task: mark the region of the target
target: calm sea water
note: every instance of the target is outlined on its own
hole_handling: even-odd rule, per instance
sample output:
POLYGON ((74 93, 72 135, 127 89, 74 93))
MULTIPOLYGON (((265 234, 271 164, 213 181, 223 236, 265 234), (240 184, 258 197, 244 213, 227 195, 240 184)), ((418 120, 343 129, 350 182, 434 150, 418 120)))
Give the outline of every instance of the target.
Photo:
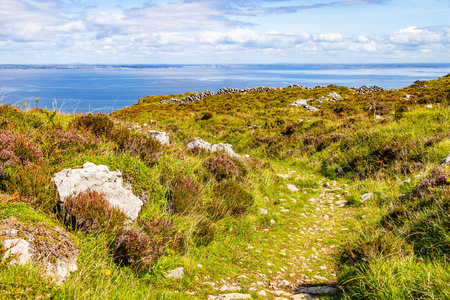
POLYGON ((417 80, 427 80, 434 79, 450 73, 450 64, 373 64, 369 65, 341 64, 317 64, 299 65, 213 65, 191 66, 115 66, 111 68, 106 66, 70 68, 0 66, 0 97, 3 103, 18 104, 25 102, 35 105, 35 97, 39 98, 38 106, 70 112, 84 112, 95 111, 110 112, 136 103, 140 98, 150 95, 160 95, 211 90, 216 91, 224 87, 242 88, 260 86, 284 87, 290 84, 309 86, 334 84, 347 86, 378 85, 386 89, 406 87, 417 80))

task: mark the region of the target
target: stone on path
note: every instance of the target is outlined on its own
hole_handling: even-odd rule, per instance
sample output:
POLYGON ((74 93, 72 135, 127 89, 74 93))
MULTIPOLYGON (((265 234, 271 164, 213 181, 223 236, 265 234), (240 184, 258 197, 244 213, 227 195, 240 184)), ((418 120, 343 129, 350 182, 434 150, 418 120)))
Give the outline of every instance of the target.
POLYGON ((81 169, 65 169, 55 174, 53 181, 55 182, 59 196, 61 205, 64 206, 65 201, 68 196, 75 195, 81 192, 85 192, 89 190, 104 193, 104 197, 112 206, 117 207, 125 213, 130 219, 134 220, 137 218, 143 203, 138 197, 133 194, 131 190, 124 187, 122 173, 119 171, 110 171, 108 167, 104 165, 96 165, 87 161, 81 169))
POLYGON ((340 201, 336 201, 335 204, 337 207, 344 207, 348 202, 344 200, 338 200, 340 201))
POLYGON ((252 299, 251 295, 247 294, 233 293, 228 294, 212 295, 211 295, 206 299, 211 300, 232 300, 237 299, 235 300, 244 299, 252 299))
POLYGON ((372 193, 367 193, 361 196, 361 200, 359 201, 364 202, 365 202, 371 198, 374 194, 372 193))
POLYGON ((297 192, 300 191, 295 185, 291 184, 288 184, 286 185, 287 189, 288 189, 293 192, 297 192))
POLYGON ((292 296, 292 300, 313 300, 313 299, 309 294, 301 293, 302 294, 297 294, 292 296))
POLYGON ((438 164, 443 165, 450 165, 450 154, 446 156, 440 161, 440 163, 438 164))

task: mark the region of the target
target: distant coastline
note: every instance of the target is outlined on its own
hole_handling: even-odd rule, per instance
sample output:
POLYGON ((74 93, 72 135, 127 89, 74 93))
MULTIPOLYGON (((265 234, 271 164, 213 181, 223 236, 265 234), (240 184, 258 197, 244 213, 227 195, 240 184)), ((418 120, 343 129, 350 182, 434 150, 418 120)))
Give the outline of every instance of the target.
POLYGON ((238 68, 242 67, 253 68, 278 68, 282 67, 287 68, 298 68, 319 69, 361 69, 372 68, 376 69, 391 68, 407 68, 416 67, 425 68, 450 67, 450 63, 367 63, 363 64, 359 63, 287 63, 265 64, 88 64, 76 63, 74 64, 0 64, 0 70, 57 70, 69 70, 73 69, 90 70, 101 69, 99 70, 130 69, 144 69, 167 68, 238 68))

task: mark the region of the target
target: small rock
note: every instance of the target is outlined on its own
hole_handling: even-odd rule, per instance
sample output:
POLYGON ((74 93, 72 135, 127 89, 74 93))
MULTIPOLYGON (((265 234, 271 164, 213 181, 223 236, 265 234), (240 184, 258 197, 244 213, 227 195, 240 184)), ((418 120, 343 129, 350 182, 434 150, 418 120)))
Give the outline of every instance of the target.
POLYGON ((246 299, 250 299, 252 298, 251 295, 247 294, 233 293, 229 293, 231 294, 225 294, 215 295, 217 296, 212 295, 208 296, 207 300, 233 300, 246 299))
POLYGON ((202 268, 204 267, 200 264, 198 264, 197 266, 198 268, 202 268))
POLYGON ((277 222, 273 219, 271 219, 270 222, 270 224, 275 224, 277 222))
POLYGON ((348 202, 344 200, 338 200, 340 201, 336 201, 335 204, 337 207, 344 207, 348 202))
POLYGON ((184 267, 181 267, 176 269, 168 271, 168 275, 167 273, 166 278, 170 278, 179 279, 183 278, 185 270, 184 271, 184 267))
POLYGON ((151 130, 150 130, 146 133, 152 136, 152 138, 158 141, 163 145, 170 145, 170 141, 169 136, 166 132, 162 132, 151 130))
POLYGON ((266 209, 261 208, 260 210, 260 214, 266 215, 268 212, 266 209))
POLYGON ((342 168, 338 168, 336 171, 336 173, 339 177, 340 176, 344 174, 344 170, 342 168))
POLYGON ((426 108, 432 109, 433 107, 433 105, 431 104, 427 104, 429 105, 425 105, 425 109, 426 108))
POLYGON ((438 164, 443 165, 450 165, 450 154, 446 156, 440 161, 440 163, 438 164))
POLYGON ((239 155, 234 152, 231 144, 223 143, 218 143, 220 144, 215 144, 211 146, 211 152, 217 152, 217 151, 226 153, 230 156, 234 157, 239 155))
POLYGON ((286 185, 287 189, 288 189, 293 192, 297 192, 300 191, 296 186, 291 184, 288 184, 286 185))
POLYGON ((194 141, 191 142, 187 144, 187 148, 190 149, 198 148, 203 149, 209 151, 211 151, 211 147, 212 147, 210 143, 206 142, 201 139, 197 138, 195 138, 194 141))
POLYGON ((314 275, 313 278, 319 281, 327 281, 329 280, 325 277, 317 275, 314 275))
POLYGON ((365 202, 371 198, 374 194, 372 193, 367 193, 361 196, 361 200, 359 201, 364 202, 365 202))
POLYGON ((302 294, 297 294, 292 296, 292 300, 313 300, 313 299, 309 294, 301 293, 302 294))
POLYGON ((267 296, 267 293, 263 290, 261 290, 256 293, 260 296, 264 296, 263 297, 267 296))

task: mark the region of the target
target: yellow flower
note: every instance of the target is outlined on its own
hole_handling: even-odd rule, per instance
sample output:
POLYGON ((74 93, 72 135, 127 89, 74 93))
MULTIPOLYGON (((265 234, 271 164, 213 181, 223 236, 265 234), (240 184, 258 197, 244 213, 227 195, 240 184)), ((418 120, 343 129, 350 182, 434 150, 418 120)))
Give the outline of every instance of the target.
POLYGON ((112 271, 110 270, 106 270, 105 273, 106 276, 110 276, 112 273, 112 271))
POLYGON ((24 105, 25 106, 27 106, 27 102, 25 100, 24 105))

